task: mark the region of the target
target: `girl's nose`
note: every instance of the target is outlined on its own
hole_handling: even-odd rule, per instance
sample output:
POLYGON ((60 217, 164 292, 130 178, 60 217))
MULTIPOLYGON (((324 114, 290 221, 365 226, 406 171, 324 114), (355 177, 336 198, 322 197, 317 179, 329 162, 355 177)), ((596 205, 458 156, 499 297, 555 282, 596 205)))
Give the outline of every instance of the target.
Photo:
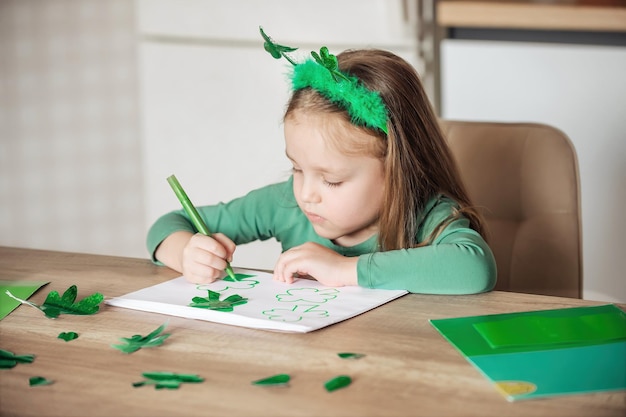
POLYGON ((320 195, 317 188, 317 185, 313 179, 309 178, 303 178, 302 183, 300 190, 300 197, 303 202, 312 203, 316 203, 320 202, 320 195))

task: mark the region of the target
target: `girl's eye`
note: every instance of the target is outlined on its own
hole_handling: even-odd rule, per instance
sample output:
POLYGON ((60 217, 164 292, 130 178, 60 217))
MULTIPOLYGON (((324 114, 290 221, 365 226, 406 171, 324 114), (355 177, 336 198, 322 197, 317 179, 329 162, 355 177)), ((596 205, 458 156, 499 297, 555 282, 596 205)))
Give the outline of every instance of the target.
POLYGON ((342 182, 331 182, 324 180, 324 183, 327 187, 332 188, 337 187, 342 184, 340 183, 342 182))
POLYGON ((302 171, 301 169, 294 167, 292 167, 292 173, 301 173, 302 171))

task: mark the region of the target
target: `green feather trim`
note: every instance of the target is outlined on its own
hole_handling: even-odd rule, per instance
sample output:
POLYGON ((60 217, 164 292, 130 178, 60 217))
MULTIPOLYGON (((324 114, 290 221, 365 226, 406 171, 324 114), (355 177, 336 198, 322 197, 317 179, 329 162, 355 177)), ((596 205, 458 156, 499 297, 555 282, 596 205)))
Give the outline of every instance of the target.
POLYGON ((336 80, 328 69, 312 60, 308 60, 294 66, 292 77, 292 86, 294 91, 310 87, 322 94, 325 98, 347 110, 351 117, 351 122, 355 125, 378 129, 387 134, 387 112, 384 102, 378 93, 368 89, 361 84, 356 77, 346 77, 350 80, 340 78, 336 80))

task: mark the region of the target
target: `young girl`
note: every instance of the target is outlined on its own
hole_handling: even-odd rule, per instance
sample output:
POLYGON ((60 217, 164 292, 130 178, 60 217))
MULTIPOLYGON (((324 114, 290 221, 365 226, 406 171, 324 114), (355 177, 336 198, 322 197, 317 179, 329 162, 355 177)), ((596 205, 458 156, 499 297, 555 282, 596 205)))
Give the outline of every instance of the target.
POLYGON ((403 289, 411 292, 441 294, 467 294, 488 291, 495 285, 496 267, 492 253, 482 236, 483 228, 480 216, 472 207, 418 75, 411 65, 392 53, 380 50, 356 50, 343 52, 335 58, 324 48, 310 60, 297 65, 286 53, 294 49, 275 44, 262 32, 266 42, 265 47, 275 58, 286 57, 294 66, 292 77, 293 92, 284 117, 286 155, 293 165, 293 175, 285 182, 264 187, 225 204, 199 207, 198 211, 210 230, 221 231, 210 237, 197 233, 183 210, 171 212, 158 219, 148 233, 148 248, 154 259, 180 272, 192 283, 209 283, 218 279, 235 252, 236 244, 274 237, 282 244, 283 251, 274 267, 274 279, 289 283, 300 277, 314 278, 326 286, 357 285, 370 288, 403 289))

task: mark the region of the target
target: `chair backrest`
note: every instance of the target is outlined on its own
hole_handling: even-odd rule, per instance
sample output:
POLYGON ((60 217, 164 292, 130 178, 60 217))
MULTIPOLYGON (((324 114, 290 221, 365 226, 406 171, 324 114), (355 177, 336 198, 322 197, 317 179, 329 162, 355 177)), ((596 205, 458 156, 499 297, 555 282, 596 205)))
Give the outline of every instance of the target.
POLYGON ((442 120, 441 125, 458 165, 462 179, 473 202, 481 211, 486 221, 488 232, 487 238, 497 262, 498 278, 496 289, 500 290, 580 298, 582 291, 581 231, 578 166, 575 150, 570 140, 563 132, 544 124, 475 122, 442 120))

